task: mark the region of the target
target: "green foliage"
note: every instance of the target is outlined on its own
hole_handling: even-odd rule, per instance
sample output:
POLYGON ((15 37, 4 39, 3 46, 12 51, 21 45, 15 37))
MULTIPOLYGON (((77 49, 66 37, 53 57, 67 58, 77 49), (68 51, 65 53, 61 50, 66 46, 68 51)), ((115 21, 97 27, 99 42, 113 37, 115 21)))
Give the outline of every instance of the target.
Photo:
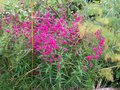
MULTIPOLYGON (((34 9, 35 11, 39 10, 43 13, 46 12, 46 8, 50 7, 51 8, 53 12, 56 11, 59 17, 64 13, 67 13, 67 17, 70 24, 73 19, 72 15, 75 13, 80 13, 78 14, 84 15, 85 22, 83 22, 79 29, 80 29, 79 33, 81 36, 82 42, 73 49, 73 47, 69 47, 69 49, 67 53, 60 52, 60 55, 63 57, 61 62, 55 62, 51 64, 49 64, 40 60, 39 57, 35 57, 34 66, 39 68, 35 70, 33 70, 31 63, 31 48, 26 49, 24 41, 26 38, 22 36, 16 39, 15 40, 14 44, 11 45, 11 40, 13 36, 12 37, 8 35, 5 31, 6 28, 11 28, 10 25, 4 27, 2 31, 0 31, 0 86, 0 90, 18 90, 16 89, 25 90, 36 89, 45 90, 49 89, 50 90, 60 90, 64 89, 66 90, 72 88, 87 88, 91 89, 96 86, 96 82, 98 83, 100 78, 107 80, 106 82, 112 81, 111 86, 115 86, 115 87, 120 85, 119 81, 120 75, 120 69, 119 71, 120 63, 120 24, 119 26, 120 20, 120 7, 119 9, 120 4, 120 0, 101 0, 99 3, 99 0, 93 0, 93 2, 85 2, 88 0, 43 0, 45 1, 38 0, 34 0, 34 9), (102 34, 103 34, 106 40, 106 44, 105 49, 106 51, 100 59, 98 63, 98 61, 94 61, 92 62, 94 66, 91 69, 87 60, 86 62, 85 56, 92 53, 92 47, 96 45, 96 41, 93 37, 91 33, 95 33, 94 32, 99 29, 102 30, 102 34), (33 71, 39 71, 39 74, 35 75, 31 75, 33 71), (59 70, 57 69, 59 63, 61 65, 61 69, 59 70), (83 67, 86 66, 87 70, 88 71, 84 71, 83 67), (61 12, 61 6, 65 9, 61 12), (91 34, 86 34, 86 32, 90 33, 91 34), (85 36, 86 38, 83 37, 85 36), (8 47, 11 46, 13 47, 8 47)), ((8 1, 8 0, 4 3, 4 9, 14 15, 18 14, 19 17, 21 21, 23 20, 27 20, 30 16, 31 10, 30 6, 30 2, 29 0, 25 0, 24 4, 20 4, 19 0, 12 0, 8 1)))
POLYGON ((101 69, 101 73, 100 71, 101 76, 103 76, 108 80, 113 81, 113 74, 112 70, 108 68, 109 69, 101 69))
MULTIPOLYGON (((113 62, 112 65, 109 61, 116 62, 116 66, 120 65, 119 61, 120 51, 119 52, 120 35, 119 31, 120 27, 119 25, 120 21, 119 17, 120 17, 119 13, 120 11, 119 7, 120 3, 120 0, 101 0, 101 3, 91 3, 86 5, 83 10, 84 10, 83 12, 88 20, 88 16, 90 20, 90 22, 89 20, 88 26, 90 26, 93 28, 97 26, 97 28, 102 30, 103 34, 106 38, 106 53, 105 60, 108 62, 104 63, 107 64, 107 68, 108 67, 110 67, 114 65, 113 62), (92 22, 92 26, 91 25, 92 22)), ((104 76, 109 80, 113 81, 113 74, 118 71, 117 70, 113 71, 112 71, 113 69, 106 70, 107 69, 105 69, 107 72, 106 74, 105 71, 100 72, 100 74, 104 76)), ((106 65, 104 65, 105 67, 106 67, 106 65)))
MULTIPOLYGON (((120 16, 119 14, 120 10, 119 5, 120 7, 120 0, 102 0, 99 2, 98 2, 94 0, 92 1, 94 2, 88 3, 86 2, 81 0, 82 3, 80 3, 82 5, 82 9, 80 9, 77 7, 78 8, 76 12, 83 14, 85 16, 86 22, 84 22, 82 27, 80 29, 80 34, 84 34, 85 30, 88 31, 94 32, 98 29, 102 30, 102 34, 105 36, 106 40, 106 46, 105 50, 106 48, 105 62, 103 61, 105 64, 104 63, 103 67, 110 67, 115 65, 114 62, 115 64, 116 62, 116 66, 120 65, 120 59, 119 61, 120 52, 119 45, 120 41, 119 37, 120 39, 120 32, 119 34, 120 28, 120 24, 119 26, 120 20, 120 16), (109 62, 110 61, 112 62, 109 62)), ((111 78, 111 81, 114 76, 112 75, 118 70, 112 71, 113 69, 110 70, 114 73, 111 73, 111 77, 107 76, 107 73, 106 76, 104 75, 106 77, 111 78)), ((105 74, 103 73, 101 72, 100 74, 105 74)), ((76 5, 72 7, 78 6, 76 5)), ((78 4, 79 2, 79 1, 77 2, 78 4)), ((73 8, 72 10, 74 10, 73 8)), ((113 82, 114 84, 114 81, 113 82)))

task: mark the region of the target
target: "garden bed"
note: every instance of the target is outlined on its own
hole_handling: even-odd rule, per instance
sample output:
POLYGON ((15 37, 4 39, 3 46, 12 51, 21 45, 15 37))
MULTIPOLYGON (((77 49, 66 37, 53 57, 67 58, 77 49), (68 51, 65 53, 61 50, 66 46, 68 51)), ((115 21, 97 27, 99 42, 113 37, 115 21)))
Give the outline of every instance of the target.
POLYGON ((1 0, 0 3, 0 65, 0 90, 32 90, 34 88, 37 90, 71 90, 75 89, 76 90, 80 88, 85 88, 85 90, 92 89, 94 87, 98 87, 94 90, 119 90, 120 84, 120 37, 119 28, 120 30, 119 22, 120 24, 120 16, 119 12, 120 0, 5 0, 1 0), (116 87, 114 88, 106 88, 108 87, 116 87))

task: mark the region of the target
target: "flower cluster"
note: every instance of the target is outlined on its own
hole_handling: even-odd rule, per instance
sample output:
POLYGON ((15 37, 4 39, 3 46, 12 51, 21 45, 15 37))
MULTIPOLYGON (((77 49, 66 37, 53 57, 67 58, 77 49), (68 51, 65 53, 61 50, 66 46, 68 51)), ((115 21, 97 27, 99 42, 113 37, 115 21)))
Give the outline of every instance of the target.
POLYGON ((100 30, 97 30, 95 33, 96 38, 98 41, 99 42, 97 47, 93 47, 93 49, 94 55, 90 55, 86 56, 86 60, 91 61, 93 59, 98 60, 103 51, 103 47, 105 42, 105 38, 103 37, 102 36, 100 32, 100 30))
POLYGON ((68 34, 67 23, 64 19, 60 18, 61 19, 56 19, 55 17, 50 15, 50 13, 45 13, 47 14, 43 15, 43 17, 40 17, 35 20, 34 35, 34 48, 37 52, 41 54, 41 57, 45 59, 46 57, 46 61, 49 57, 49 61, 52 62, 57 59, 59 58, 57 54, 56 52, 55 54, 55 51, 59 51, 60 49, 64 49, 63 45, 64 46, 67 45, 67 38, 69 38, 68 34))
MULTIPOLYGON (((98 60, 100 57, 100 56, 103 52, 103 47, 105 42, 105 38, 101 35, 101 31, 99 30, 98 29, 95 33, 95 37, 98 43, 98 44, 95 48, 94 46, 92 52, 93 50, 93 54, 91 54, 86 56, 86 60, 88 61, 89 67, 93 68, 91 67, 93 67, 93 63, 90 61, 94 60, 98 60)), ((87 66, 84 66, 83 69, 86 73, 87 70, 87 66)))
POLYGON ((76 38, 77 34, 77 30, 79 29, 75 28, 75 23, 80 22, 81 20, 80 16, 78 19, 78 17, 73 21, 74 25, 71 27, 69 27, 69 26, 66 19, 64 17, 58 18, 54 18, 56 17, 52 16, 49 12, 45 14, 41 17, 40 18, 39 14, 36 16, 34 16, 39 18, 36 18, 34 22, 35 22, 34 33, 34 48, 39 54, 40 52, 41 58, 41 59, 48 60, 52 63, 52 62, 61 58, 61 57, 58 52, 62 51, 66 52, 67 50, 67 48, 70 44, 70 42, 74 42, 77 37, 76 38), (76 20, 77 18, 77 22, 76 20), (56 52, 57 50, 57 54, 56 52))
MULTIPOLYGON (((41 14, 37 12, 34 16, 34 24, 33 28, 34 36, 33 35, 34 43, 34 47, 33 45, 34 51, 34 55, 39 55, 41 60, 45 60, 50 62, 51 63, 56 60, 60 60, 61 59, 60 52, 62 51, 66 52, 68 47, 72 45, 76 42, 79 37, 78 33, 79 31, 78 27, 78 23, 82 23, 83 19, 83 17, 75 15, 73 16, 75 17, 71 27, 68 25, 67 20, 63 17, 59 18, 55 18, 53 14, 52 16, 49 12, 45 14, 42 14, 42 16, 39 15, 41 14)), ((11 30, 7 29, 6 32, 7 33, 13 35, 18 38, 18 37, 23 36, 26 38, 27 43, 28 47, 30 46, 32 42, 31 31, 31 20, 25 21, 20 22, 17 15, 15 17, 11 16, 7 16, 6 19, 5 23, 8 24, 12 22, 12 28, 11 30), (11 20, 15 19, 14 20, 14 21, 11 20)), ((98 60, 100 56, 102 53, 105 40, 104 37, 103 38, 99 29, 97 32, 95 32, 96 39, 98 40, 99 44, 98 46, 93 48, 93 51, 94 53, 95 54, 86 56, 86 60, 90 61, 94 59, 98 60)), ((90 65, 91 68, 93 66, 91 62, 90 65)), ((57 67, 60 68, 60 65, 57 67)))
MULTIPOLYGON (((39 55, 41 60, 49 60, 50 62, 51 63, 56 60, 60 60, 61 56, 59 54, 60 51, 62 51, 66 52, 67 50, 67 46, 68 46, 72 43, 76 41, 77 37, 77 22, 79 22, 81 21, 81 17, 77 17, 76 15, 75 21, 74 19, 72 27, 69 27, 69 26, 66 19, 63 17, 59 18, 55 18, 55 16, 50 14, 49 12, 45 13, 41 17, 39 12, 36 12, 34 15, 34 24, 33 28, 34 34, 33 38, 34 40, 34 53, 38 55, 39 55)), ((12 24, 12 28, 11 30, 7 29, 6 32, 7 33, 11 35, 13 35, 18 38, 18 37, 23 36, 27 39, 28 39, 28 48, 30 44, 31 46, 32 41, 31 32, 31 20, 25 21, 20 22, 18 18, 18 15, 14 16, 14 17, 10 15, 11 16, 6 16, 6 18, 5 23, 7 24, 11 23, 12 24), (13 20, 14 18, 14 22, 13 20)))

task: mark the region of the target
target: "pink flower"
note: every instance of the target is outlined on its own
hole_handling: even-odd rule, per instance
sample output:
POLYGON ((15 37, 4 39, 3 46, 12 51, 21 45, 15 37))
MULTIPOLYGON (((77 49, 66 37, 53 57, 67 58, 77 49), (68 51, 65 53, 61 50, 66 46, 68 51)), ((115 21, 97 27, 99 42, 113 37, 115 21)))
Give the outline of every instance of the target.
POLYGON ((58 55, 58 59, 61 59, 61 57, 62 56, 58 55))
POLYGON ((7 33, 10 33, 10 30, 6 30, 7 33))
POLYGON ((91 62, 89 65, 92 69, 93 65, 91 62))
POLYGON ((76 15, 78 14, 74 15, 75 16, 75 20, 74 20, 73 24, 75 24, 79 22, 81 23, 83 19, 83 17, 82 16, 78 16, 76 15))
POLYGON ((59 71, 61 67, 61 66, 59 63, 57 67, 58 69, 59 71))
POLYGON ((93 50, 95 52, 99 49, 96 47, 94 47, 93 50))
POLYGON ((93 57, 92 55, 88 55, 87 57, 86 55, 86 60, 90 61, 94 58, 93 57))
POLYGON ((100 56, 101 55, 103 51, 101 49, 99 52, 100 56))
POLYGON ((103 36, 99 44, 101 46, 103 46, 104 45, 105 39, 103 36))
POLYGON ((101 35, 101 31, 99 30, 98 29, 95 33, 97 39, 100 39, 101 35))
POLYGON ((67 48, 63 48, 63 51, 66 52, 69 50, 67 48))
MULTIPOLYGON (((36 12, 34 16, 34 25, 33 30, 34 34, 33 39, 34 37, 34 49, 36 53, 37 51, 37 55, 41 55, 40 59, 42 60, 42 58, 46 57, 46 60, 49 60, 50 64, 51 63, 56 60, 60 60, 61 56, 55 57, 56 53, 57 51, 58 53, 61 49, 65 52, 69 49, 65 48, 66 46, 67 45, 74 42, 74 43, 76 42, 78 38, 75 38, 79 35, 77 33, 78 31, 77 22, 81 22, 82 21, 82 17, 80 16, 76 16, 74 19, 73 24, 70 28, 68 23, 66 19, 67 18, 60 17, 62 18, 57 18, 49 12, 45 13, 47 14, 40 15, 40 12, 36 12)), ((26 40, 28 45, 26 45, 29 49, 32 43, 31 30, 31 22, 30 20, 24 21, 18 23, 19 19, 17 13, 16 16, 11 15, 7 17, 6 18, 6 22, 8 22, 12 25, 12 29, 10 30, 6 30, 7 33, 13 32, 14 36, 18 38, 18 37, 23 36, 24 36, 26 40), (14 23, 13 21, 14 19, 14 23)), ((0 22, 0 28, 2 27, 0 22)), ((34 55, 36 55, 35 53, 34 55)))
POLYGON ((87 70, 87 67, 85 66, 84 65, 83 69, 86 73, 87 70))
POLYGON ((41 50, 41 47, 38 46, 38 47, 35 48, 34 46, 34 48, 38 51, 41 50))
POLYGON ((62 40, 61 43, 62 44, 66 45, 68 43, 64 40, 62 40))
POLYGON ((99 59, 99 55, 96 55, 95 54, 94 59, 98 60, 99 59))
POLYGON ((51 59, 50 57, 50 63, 54 62, 53 61, 52 57, 51 59))

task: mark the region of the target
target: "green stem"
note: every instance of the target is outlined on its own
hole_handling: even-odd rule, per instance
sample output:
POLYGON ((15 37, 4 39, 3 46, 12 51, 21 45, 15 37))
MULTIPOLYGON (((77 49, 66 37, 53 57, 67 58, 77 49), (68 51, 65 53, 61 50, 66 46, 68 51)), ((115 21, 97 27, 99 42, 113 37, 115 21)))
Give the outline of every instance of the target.
POLYGON ((26 76, 32 72, 40 68, 40 65, 37 66, 37 67, 27 72, 22 76, 21 76, 19 80, 18 78, 17 84, 16 82, 15 86, 26 76))
MULTIPOLYGON (((103 69, 110 69, 120 67, 120 65, 117 65, 115 66, 104 68, 103 69)), ((102 69, 101 69, 101 70, 102 70, 102 69)))

